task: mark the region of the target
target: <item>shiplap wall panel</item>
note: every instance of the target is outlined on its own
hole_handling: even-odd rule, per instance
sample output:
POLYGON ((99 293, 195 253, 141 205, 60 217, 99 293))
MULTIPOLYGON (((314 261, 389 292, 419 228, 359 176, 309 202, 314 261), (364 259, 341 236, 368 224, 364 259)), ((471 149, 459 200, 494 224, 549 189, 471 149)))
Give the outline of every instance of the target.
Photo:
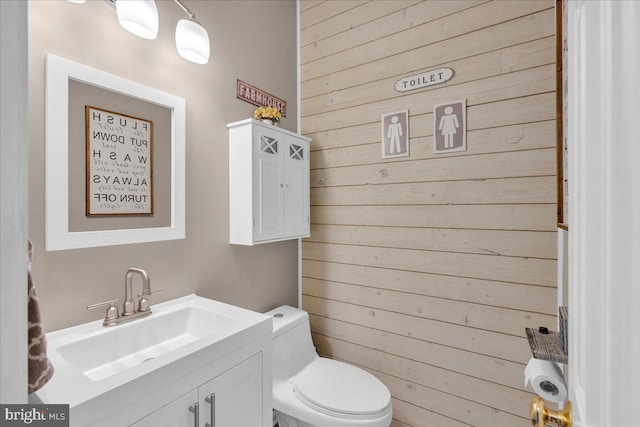
POLYGON ((490 407, 494 409, 498 408, 509 413, 516 414, 520 412, 522 406, 527 406, 532 396, 527 392, 506 387, 493 382, 469 376, 411 359, 356 344, 324 335, 314 334, 313 338, 319 352, 370 369, 381 372, 419 384, 490 407))
MULTIPOLYGON (((328 73, 322 76, 302 75, 301 79, 305 86, 305 92, 300 94, 302 99, 333 91, 398 75, 409 74, 415 71, 423 70, 428 67, 433 68, 458 60, 494 50, 508 47, 546 37, 553 36, 555 22, 553 10, 551 9, 491 27, 454 38, 393 55, 384 56, 376 60, 366 56, 361 64, 349 67, 343 64, 343 69, 331 72, 314 70, 322 64, 309 65, 309 73, 328 73), (551 25, 551 29, 546 28, 551 25)), ((366 51, 366 45, 360 48, 366 51)), ((345 32, 347 38, 349 33, 345 32)))
POLYGON ((311 158, 311 237, 303 243, 303 306, 310 314, 314 341, 321 354, 357 364, 380 378, 393 393, 394 426, 526 426, 531 391, 523 387, 523 369, 530 355, 524 332, 524 326, 556 326, 555 124, 555 34, 553 0, 514 1, 460 0, 342 2, 333 0, 308 5, 301 1, 301 98, 302 132, 313 138, 311 158), (459 99, 467 99, 467 152, 433 154, 433 104, 459 99), (410 157, 382 160, 380 114, 409 109, 410 157), (444 84, 400 94, 392 87, 399 78, 439 67, 452 67, 455 76, 444 84))
POLYGON ((382 168, 380 164, 357 165, 334 168, 314 169, 310 174, 311 187, 325 187, 405 183, 449 181, 481 179, 514 178, 540 176, 547 176, 554 173, 555 167, 553 163, 556 153, 554 148, 547 149, 485 154, 474 156, 457 156, 387 163, 382 168))
MULTIPOLYGON (((555 45, 554 36, 541 39, 467 58, 449 63, 448 67, 456 70, 460 77, 440 85, 439 89, 484 78, 532 68, 544 64, 555 64, 555 56, 553 52, 555 45)), ((391 95, 387 88, 394 85, 399 76, 395 76, 385 79, 337 90, 302 100, 301 105, 309 115, 392 98, 406 96, 402 91, 391 95)))
POLYGON ((357 203, 369 205, 392 204, 497 204, 526 203, 552 203, 555 199, 555 192, 550 182, 555 181, 553 177, 544 177, 505 178, 450 181, 383 184, 374 186, 370 185, 360 185, 331 188, 311 188, 311 200, 314 205, 350 205, 357 203))
MULTIPOLYGON (((411 151, 411 159, 443 158, 453 156, 460 156, 555 147, 553 139, 555 131, 555 122, 550 120, 501 127, 472 130, 467 130, 467 150, 463 152, 433 154, 432 135, 410 139, 411 151)), ((324 132, 313 134, 317 138, 312 141, 312 148, 313 154, 310 159, 312 169, 339 167, 357 164, 380 163, 380 133, 379 124, 368 125, 346 128, 330 132, 324 132), (377 138, 378 142, 372 142, 377 138)), ((407 158, 388 158, 386 162, 407 161, 407 158)))
POLYGON ((409 403, 415 406, 421 406, 434 411, 438 411, 443 415, 455 420, 456 418, 465 423, 473 423, 479 427, 493 427, 497 424, 501 425, 524 426, 523 421, 520 417, 460 398, 435 390, 431 388, 376 371, 369 370, 372 374, 376 375, 387 384, 391 392, 398 400, 409 403))
MULTIPOLYGON (((463 0, 454 2, 413 2, 415 6, 404 7, 396 13, 388 13, 380 18, 381 9, 388 9, 384 3, 373 8, 369 7, 361 7, 350 11, 339 17, 341 21, 351 23, 353 27, 349 28, 349 37, 345 39, 338 32, 310 46, 304 46, 301 52, 307 59, 306 63, 368 43, 384 39, 392 35, 437 19, 479 4, 486 0, 463 0), (365 25, 357 25, 360 21, 373 14, 379 18, 374 22, 369 22, 365 25), (354 13, 360 17, 355 20, 351 17, 354 13)), ((389 12, 395 11, 389 8, 389 12)))
POLYGON ((324 3, 328 0, 306 0, 302 2, 300 2, 300 9, 299 9, 301 13, 306 11, 307 10, 317 6, 322 3, 324 3))
POLYGON ((348 339, 357 344, 422 362, 504 385, 516 389, 523 390, 523 364, 487 355, 475 353, 460 349, 360 325, 330 318, 310 313, 311 326, 317 333, 344 340, 348 339))
MULTIPOLYGON (((313 297, 306 294, 305 305, 310 313, 320 316, 331 318, 409 337, 426 342, 440 344, 446 346, 521 363, 528 361, 530 353, 526 345, 522 342, 525 338, 458 325, 446 322, 436 321, 416 316, 410 319, 406 315, 384 310, 374 310, 370 308, 342 302, 313 297)), ((463 323, 467 320, 463 317, 457 320, 463 323)))
MULTIPOLYGON (((504 22, 505 30, 515 30, 509 26, 515 24, 521 27, 521 33, 531 30, 532 38, 539 38, 541 34, 536 27, 536 21, 548 16, 553 21, 553 11, 548 12, 548 2, 535 0, 531 1, 508 1, 488 2, 476 7, 467 7, 479 2, 464 0, 456 1, 434 1, 426 10, 444 9, 443 17, 405 31, 398 32, 362 45, 311 61, 306 60, 301 65, 301 78, 303 82, 349 68, 372 62, 402 52, 408 55, 413 49, 424 49, 424 45, 434 50, 446 50, 443 57, 435 55, 429 59, 433 61, 448 57, 455 53, 458 59, 466 56, 457 51, 456 43, 462 41, 455 38, 465 39, 474 34, 476 30, 484 30, 489 34, 483 37, 475 46, 479 51, 488 50, 494 34, 498 32, 495 25, 504 22), (547 11, 516 19, 521 13, 528 14, 546 7, 547 11), (438 42, 447 41, 440 46, 433 46, 438 42), (457 13, 452 13, 462 8, 467 8, 457 13)), ((461 46, 467 55, 478 53, 461 46)), ((345 41, 335 40, 338 50, 345 41)), ((350 39, 352 35, 348 32, 345 40, 350 39)))
POLYGON ((344 12, 352 9, 367 2, 369 0, 342 0, 338 1, 328 0, 330 1, 317 2, 311 6, 309 11, 304 5, 305 1, 301 2, 302 6, 300 16, 300 28, 304 29, 308 27, 322 22, 344 12))
POLYGON ((466 424, 430 411, 421 406, 413 405, 405 401, 392 398, 392 402, 394 409, 394 417, 412 426, 419 427, 459 427, 468 426, 466 424))
POLYGON ((306 259, 302 261, 305 279, 314 278, 328 282, 339 282, 367 286, 380 290, 395 290, 409 294, 424 295, 469 302, 484 305, 508 308, 523 311, 525 316, 533 312, 545 313, 554 315, 556 311, 553 305, 556 297, 556 288, 532 286, 519 284, 441 275, 410 271, 386 269, 375 267, 310 260, 306 259))
POLYGON ((441 103, 453 99, 466 98, 468 107, 537 94, 554 91, 555 85, 555 75, 551 72, 556 69, 554 64, 543 66, 484 79, 480 82, 475 81, 450 86, 443 88, 435 88, 427 93, 410 93, 402 97, 397 97, 367 105, 366 110, 359 106, 349 107, 306 116, 306 121, 310 132, 316 132, 329 126, 346 127, 359 123, 371 122, 385 112, 396 111, 406 104, 415 105, 412 113, 418 115, 431 111, 432 105, 441 103))
POLYGON ((306 242, 302 245, 308 259, 372 266, 447 275, 543 286, 555 286, 556 277, 557 273, 554 268, 556 260, 488 255, 417 250, 399 248, 369 247, 350 245, 306 242))
MULTIPOLYGON (((324 51, 322 42, 334 37, 338 38, 342 32, 351 30, 349 40, 352 44, 354 42, 353 29, 357 27, 371 22, 380 18, 388 20, 387 16, 397 11, 403 13, 406 8, 415 4, 421 4, 422 0, 376 0, 377 3, 375 8, 370 8, 363 4, 364 7, 356 7, 341 14, 325 20, 317 24, 307 28, 301 35, 300 45, 302 51, 307 58, 310 53, 305 51, 312 44, 320 51, 324 51)), ((374 24, 377 27, 384 24, 378 22, 374 24)), ((371 33, 369 32, 370 36, 366 41, 371 41, 371 33)), ((325 55, 329 53, 325 51, 325 55)))
POLYGON ((326 243, 336 243, 366 246, 392 247, 409 249, 440 250, 446 252, 455 252, 527 257, 555 259, 557 252, 557 240, 554 232, 534 232, 506 230, 487 230, 420 228, 355 226, 313 224, 311 236, 307 241, 326 243))
MULTIPOLYGON (((305 292, 307 296, 354 304, 361 304, 365 300, 367 307, 376 308, 397 313, 404 313, 419 317, 465 326, 514 335, 520 337, 522 329, 532 324, 555 328, 555 316, 533 313, 524 313, 518 310, 483 306, 474 303, 438 298, 434 297, 339 283, 322 281, 317 279, 305 278, 305 292)), ((313 303, 322 305, 321 299, 314 299, 313 303)), ((461 336, 466 332, 462 331, 461 336)))
POLYGON ((316 224, 364 225, 379 226, 416 227, 436 228, 508 230, 539 231, 556 231, 556 224, 552 219, 555 214, 555 205, 541 204, 539 205, 425 205, 369 206, 311 206, 312 223, 316 224))
MULTIPOLYGON (((474 135, 473 130, 507 127, 554 120, 555 94, 551 93, 540 94, 469 107, 467 109, 467 129, 470 136, 474 135)), ((367 123, 355 125, 351 127, 311 132, 306 134, 318 138, 314 145, 315 150, 325 147, 330 147, 361 144, 377 138, 379 143, 381 132, 379 122, 369 121, 367 123), (350 143, 345 141, 351 139, 350 143)), ((411 139, 433 135, 433 124, 432 113, 428 113, 411 116, 409 122, 411 139)), ((511 143, 517 143, 522 136, 522 132, 516 132, 511 143)), ((428 145, 428 149, 432 150, 432 143, 428 145)), ((425 142, 432 142, 429 137, 425 142)), ((546 141, 545 146, 551 144, 546 141)), ((434 155, 433 157, 447 157, 434 155)))

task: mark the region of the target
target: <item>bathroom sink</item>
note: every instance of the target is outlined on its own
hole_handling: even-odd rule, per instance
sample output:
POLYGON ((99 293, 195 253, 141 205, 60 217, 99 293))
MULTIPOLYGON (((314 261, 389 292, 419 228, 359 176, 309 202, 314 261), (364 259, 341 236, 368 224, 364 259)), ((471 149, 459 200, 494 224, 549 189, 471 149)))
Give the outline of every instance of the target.
MULTIPOLYGON (((57 353, 89 379, 95 382, 150 361, 203 338, 217 331, 233 329, 236 319, 205 309, 193 306, 178 306, 173 310, 154 310, 152 316, 113 327, 90 330, 85 334, 72 335, 69 342, 56 347, 57 353)), ((51 342, 56 338, 52 334, 51 342)))
POLYGON ((234 350, 242 347, 264 336, 270 337, 272 327, 271 318, 262 314, 191 294, 174 300, 152 305, 152 315, 107 328, 102 325, 102 319, 47 334, 47 354, 54 367, 54 374, 50 382, 29 399, 34 403, 58 403, 69 404, 72 411, 77 407, 76 413, 93 413, 105 407, 104 400, 106 395, 108 407, 123 406, 132 393, 145 393, 180 381, 187 373, 208 365, 234 350), (99 409, 96 403, 101 395, 99 409))

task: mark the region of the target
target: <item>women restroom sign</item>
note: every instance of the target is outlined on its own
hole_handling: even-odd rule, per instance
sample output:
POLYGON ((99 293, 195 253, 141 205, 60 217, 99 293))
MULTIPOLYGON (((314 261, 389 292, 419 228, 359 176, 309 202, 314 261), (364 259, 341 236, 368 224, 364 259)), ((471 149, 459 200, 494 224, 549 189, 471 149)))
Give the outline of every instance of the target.
POLYGON ((461 100, 435 105, 433 111, 434 123, 434 153, 442 153, 449 152, 466 151, 466 100, 461 100))

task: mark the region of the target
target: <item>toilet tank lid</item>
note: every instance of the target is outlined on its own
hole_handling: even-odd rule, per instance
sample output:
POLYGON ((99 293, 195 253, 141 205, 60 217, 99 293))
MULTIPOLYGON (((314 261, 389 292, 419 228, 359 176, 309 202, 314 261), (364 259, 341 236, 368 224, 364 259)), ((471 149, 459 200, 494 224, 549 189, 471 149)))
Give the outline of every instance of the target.
POLYGON ((308 315, 306 311, 288 305, 284 305, 264 313, 267 315, 272 317, 273 323, 273 336, 274 338, 296 326, 308 321, 308 315))

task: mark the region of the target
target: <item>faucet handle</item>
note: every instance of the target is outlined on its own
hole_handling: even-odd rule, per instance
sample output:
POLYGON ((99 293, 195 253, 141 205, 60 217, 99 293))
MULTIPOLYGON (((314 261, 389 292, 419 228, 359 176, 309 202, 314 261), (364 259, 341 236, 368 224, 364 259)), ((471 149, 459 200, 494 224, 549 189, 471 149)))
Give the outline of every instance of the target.
POLYGON ((146 311, 150 310, 149 300, 145 297, 158 293, 162 292, 164 291, 160 289, 158 290, 150 291, 148 292, 143 290, 143 292, 137 295, 140 299, 139 298, 138 305, 138 311, 146 311))
POLYGON ((107 326, 111 325, 113 321, 119 317, 119 312, 116 303, 120 300, 118 299, 107 301, 86 306, 88 310, 97 308, 105 306, 109 306, 106 310, 105 316, 103 324, 107 326))

